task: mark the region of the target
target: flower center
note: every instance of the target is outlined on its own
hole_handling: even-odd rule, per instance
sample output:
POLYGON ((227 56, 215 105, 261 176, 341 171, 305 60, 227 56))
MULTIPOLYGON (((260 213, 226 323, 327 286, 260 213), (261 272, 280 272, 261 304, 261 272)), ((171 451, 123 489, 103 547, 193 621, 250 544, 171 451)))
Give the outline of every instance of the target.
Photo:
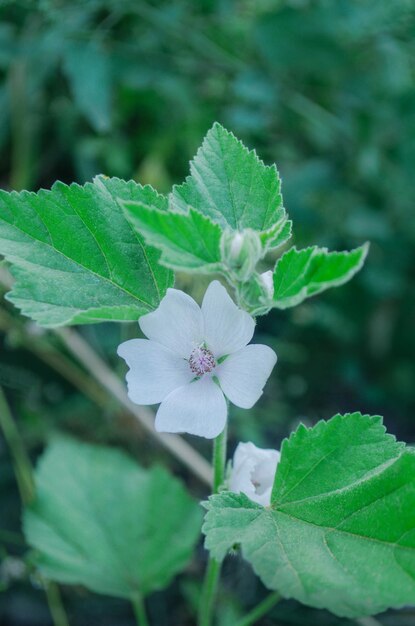
POLYGON ((189 365, 192 372, 199 376, 212 371, 215 367, 216 363, 212 352, 205 347, 199 346, 194 349, 191 354, 189 360, 189 365))

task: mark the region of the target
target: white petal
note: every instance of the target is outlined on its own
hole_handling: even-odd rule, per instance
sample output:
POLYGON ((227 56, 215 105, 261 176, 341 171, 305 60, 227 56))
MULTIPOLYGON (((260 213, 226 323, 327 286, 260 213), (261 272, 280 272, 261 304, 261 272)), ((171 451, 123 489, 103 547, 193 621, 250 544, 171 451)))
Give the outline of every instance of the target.
POLYGON ((194 376, 189 367, 188 363, 182 358, 158 343, 145 339, 132 339, 121 344, 118 348, 117 352, 127 363, 130 369, 126 376, 129 398, 137 404, 145 405, 159 403, 175 389, 189 382, 194 376))
POLYGON ((161 344, 183 357, 188 358, 193 348, 203 342, 203 319, 200 308, 192 298, 180 290, 168 289, 166 294, 155 311, 145 315, 139 319, 140 328, 148 338, 161 344))
POLYGON ((211 439, 219 435, 225 427, 227 416, 227 404, 222 392, 219 387, 210 377, 205 375, 200 379, 173 391, 161 404, 156 415, 155 427, 157 431, 174 433, 183 432, 211 439))
POLYGON ((219 380, 222 390, 232 403, 242 408, 251 408, 257 401, 262 394, 263 388, 277 360, 277 356, 273 350, 267 346, 263 345, 252 344, 227 357, 223 363, 216 367, 215 373, 219 380))
POLYGON ((240 443, 237 447, 234 455, 229 485, 229 489, 236 493, 244 493, 252 500, 264 506, 269 506, 276 469, 280 458, 280 454, 277 450, 257 448, 251 441, 246 443, 240 443))
POLYGON ((224 287, 217 281, 212 281, 205 294, 202 305, 202 310, 205 329, 204 336, 207 346, 217 358, 218 357, 235 352, 247 345, 252 338, 254 331, 255 323, 252 317, 246 312, 238 308, 229 295, 224 287))
POLYGON ((251 479, 251 475, 254 471, 256 462, 254 457, 250 456, 250 454, 246 452, 245 448, 254 444, 249 443, 240 443, 237 447, 234 454, 230 479, 229 486, 230 491, 237 493, 243 492, 250 497, 255 494, 255 489, 251 479))

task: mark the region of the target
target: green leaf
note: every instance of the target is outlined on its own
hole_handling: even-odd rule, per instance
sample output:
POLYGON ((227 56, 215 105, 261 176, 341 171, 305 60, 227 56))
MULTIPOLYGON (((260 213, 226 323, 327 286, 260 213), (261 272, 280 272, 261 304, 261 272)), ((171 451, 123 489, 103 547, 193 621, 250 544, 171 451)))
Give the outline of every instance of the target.
POLYGON ((273 279, 274 291, 272 306, 282 309, 297 305, 307 298, 317 294, 329 288, 341 285, 350 280, 363 265, 368 251, 368 243, 349 252, 328 252, 327 249, 314 246, 298 251, 294 246, 280 258, 275 266, 273 279))
POLYGON ((220 242, 222 233, 221 227, 206 216, 191 208, 187 212, 167 211, 162 211, 150 206, 132 202, 122 202, 123 208, 127 218, 135 230, 143 235, 148 244, 152 244, 161 250, 161 262, 171 268, 184 271, 195 270, 206 272, 215 272, 220 268, 221 260, 220 242))
POLYGON ((230 547, 240 543, 244 555, 267 587, 280 590, 284 597, 293 598, 311 606, 328 609, 339 616, 352 617, 375 614, 389 608, 415 603, 415 453, 386 434, 380 418, 355 413, 347 416, 337 415, 328 422, 320 422, 311 430, 302 425, 283 443, 273 491, 271 508, 264 508, 250 501, 245 495, 226 492, 210 498, 204 526, 207 547, 216 559, 222 559, 230 547))
POLYGON ((219 272, 229 275, 234 282, 245 282, 253 274, 256 264, 270 249, 281 247, 291 236, 291 224, 282 205, 279 176, 275 166, 269 167, 259 160, 254 152, 250 152, 230 133, 216 123, 208 133, 195 159, 191 164, 191 175, 182 186, 175 186, 169 200, 169 211, 159 210, 150 204, 129 202, 121 203, 127 218, 137 233, 143 235, 147 242, 161 250, 161 262, 166 266, 180 271, 219 272), (253 251, 246 249, 248 244, 256 241, 253 251))
POLYGON ((260 233, 260 239, 264 250, 273 249, 277 249, 287 242, 292 237, 292 221, 285 218, 283 218, 269 229, 260 233))
POLYGON ((108 131, 111 125, 112 101, 112 86, 111 57, 98 41, 77 39, 74 45, 66 46, 63 68, 68 78, 73 96, 76 104, 79 109, 85 116, 95 130, 99 132, 108 131))
POLYGON ((169 584, 172 579, 188 562, 200 531, 201 518, 199 508, 176 479, 160 468, 144 470, 121 451, 80 443, 72 440, 58 439, 52 443, 42 458, 36 471, 36 499, 24 513, 24 531, 29 544, 36 549, 35 561, 44 577, 66 584, 81 584, 93 591, 118 597, 131 598, 136 595, 144 596, 169 584))
POLYGON ((259 159, 254 151, 249 151, 237 138, 216 122, 208 132, 195 158, 191 163, 191 174, 182 185, 174 187, 169 200, 173 209, 184 210, 191 206, 220 224, 224 227, 229 226, 235 230, 250 228, 260 231, 268 230, 285 216, 280 189, 280 179, 275 165, 267 166, 259 159))
POLYGON ((134 320, 157 307, 167 288, 172 285, 172 276, 170 271, 159 265, 159 252, 145 245, 143 239, 134 232, 121 211, 117 199, 141 201, 153 204, 161 209, 166 207, 167 201, 149 186, 143 187, 132 181, 127 182, 98 176, 92 183, 81 186, 74 184, 67 186, 59 182, 49 191, 10 193, 0 191, 0 252, 12 265, 12 272, 16 282, 7 297, 28 316, 45 326, 99 322, 107 320, 115 321, 134 320))

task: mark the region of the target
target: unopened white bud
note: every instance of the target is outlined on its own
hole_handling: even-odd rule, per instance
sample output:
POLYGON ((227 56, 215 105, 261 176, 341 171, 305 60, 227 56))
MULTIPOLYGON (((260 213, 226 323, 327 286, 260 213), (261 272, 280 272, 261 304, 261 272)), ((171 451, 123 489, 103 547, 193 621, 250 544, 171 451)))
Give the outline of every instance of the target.
POLYGON ((248 228, 237 232, 229 230, 223 233, 221 241, 221 255, 224 263, 233 273, 239 282, 248 280, 253 273, 258 262, 262 255, 262 249, 261 242, 257 233, 253 230, 248 228))
POLYGON ((232 237, 231 241, 230 250, 230 254, 232 258, 237 259, 242 249, 242 248, 244 241, 244 237, 242 233, 238 232, 232 237))
POLYGON ((259 278, 260 282, 263 287, 265 292, 268 297, 270 301, 273 297, 274 291, 273 274, 272 269, 260 274, 259 278))
POLYGON ((270 449, 263 449, 256 447, 251 441, 246 443, 239 443, 236 449, 233 460, 229 484, 229 489, 237 494, 241 492, 246 495, 253 501, 264 506, 270 506, 272 488, 277 466, 280 459, 280 455, 279 451, 270 449))

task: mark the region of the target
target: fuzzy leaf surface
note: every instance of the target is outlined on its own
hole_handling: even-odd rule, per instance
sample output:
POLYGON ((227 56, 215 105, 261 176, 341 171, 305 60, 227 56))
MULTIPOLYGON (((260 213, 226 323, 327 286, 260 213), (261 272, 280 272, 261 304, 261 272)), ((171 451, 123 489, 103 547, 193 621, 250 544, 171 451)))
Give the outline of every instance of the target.
POLYGON ((340 286, 352 278, 362 267, 368 251, 368 244, 364 245, 349 252, 328 252, 327 249, 314 246, 300 250, 294 247, 284 253, 275 266, 273 278, 274 291, 272 307, 283 309, 297 305, 307 298, 317 294, 332 287, 340 286))
POLYGON ((273 490, 271 507, 264 508, 249 500, 245 495, 226 492, 210 497, 204 527, 207 547, 216 559, 222 559, 233 545, 240 544, 243 554, 268 588, 278 590, 284 596, 318 608, 325 608, 340 616, 351 617, 374 614, 389 608, 415 603, 415 454, 386 434, 380 418, 356 414, 337 416, 310 429, 301 425, 291 437, 283 442, 273 490))
POLYGON ((123 207, 126 217, 136 231, 142 234, 148 244, 153 245, 161 251, 161 262, 170 268, 187 271, 197 270, 205 272, 216 272, 221 264, 220 242, 222 233, 221 227, 209 218, 191 208, 186 212, 168 211, 161 211, 154 207, 132 202, 124 202, 123 207))
POLYGON ((166 208, 167 201, 149 186, 143 187, 134 182, 98 177, 93 182, 84 185, 56 183, 50 191, 41 190, 37 193, 25 192, 0 192, 0 252, 12 265, 11 270, 16 282, 7 297, 25 314, 44 326, 53 326, 110 321, 137 320, 139 316, 157 307, 167 288, 172 285, 172 273, 159 264, 159 252, 145 244, 143 238, 132 230, 118 203, 118 199, 140 201, 153 204, 161 209, 166 208))
POLYGON ((265 250, 272 249, 276 249, 283 245, 291 238, 292 234, 292 221, 284 218, 279 222, 278 222, 268 230, 261 232, 260 236, 261 244, 265 250))
POLYGON ((254 151, 250 151, 231 133, 216 122, 208 132, 199 151, 190 165, 191 174, 182 185, 174 187, 170 198, 171 208, 178 210, 187 210, 189 205, 225 227, 230 227, 235 230, 249 228, 259 231, 266 231, 285 216, 280 189, 280 179, 275 165, 267 166, 260 160, 254 151))
POLYGON ((164 588, 189 560, 200 531, 201 514, 198 507, 178 481, 161 468, 144 470, 129 457, 120 451, 64 439, 54 441, 42 458, 36 470, 36 499, 24 513, 24 531, 29 544, 36 550, 34 558, 38 568, 47 578, 66 584, 81 584, 95 592, 118 597, 131 598, 136 595, 144 596, 153 591, 164 588))

